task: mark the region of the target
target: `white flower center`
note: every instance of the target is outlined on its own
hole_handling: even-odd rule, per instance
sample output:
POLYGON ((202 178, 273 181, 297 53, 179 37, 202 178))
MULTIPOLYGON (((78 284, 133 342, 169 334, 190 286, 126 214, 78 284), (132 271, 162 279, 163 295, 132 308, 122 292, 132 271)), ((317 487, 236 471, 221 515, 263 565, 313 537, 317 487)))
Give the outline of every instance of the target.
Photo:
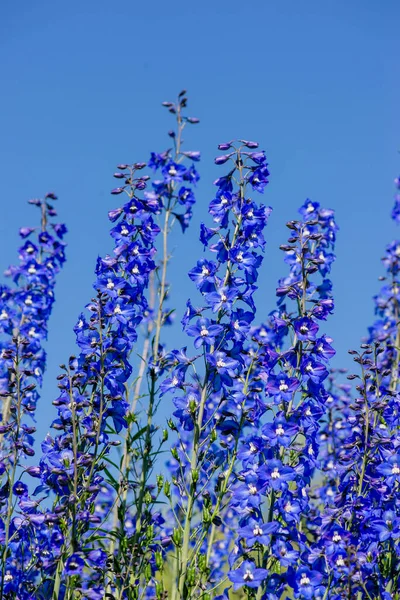
POLYGON ((246 570, 246 571, 243 577, 244 581, 251 581, 255 578, 250 570, 246 570))
POLYGON ((224 205, 228 204, 228 199, 223 196, 221 198, 221 204, 224 205))
POLYGON ((399 473, 400 475, 400 469, 396 462, 393 466, 392 470, 392 474, 398 475, 399 473))
POLYGON ((121 314, 122 311, 121 310, 120 306, 118 305, 116 306, 115 306, 114 310, 114 314, 121 314))
POLYGON ((283 425, 279 425, 276 429, 275 431, 276 435, 280 436, 284 435, 284 430, 282 426, 283 425))
POLYGON ((261 536, 263 533, 262 529, 261 529, 257 524, 253 530, 253 535, 256 536, 261 536))
POLYGON ((106 287, 108 288, 106 289, 113 289, 115 286, 114 282, 110 279, 108 279, 108 282, 106 287))
POLYGON ((32 267, 29 267, 28 272, 30 274, 35 274, 36 272, 36 268, 34 266, 30 266, 32 267))
POLYGON ((209 332, 206 328, 202 328, 200 332, 200 336, 203 337, 204 337, 208 336, 209 332))
POLYGON ((31 327, 28 333, 29 336, 33 336, 34 335, 36 330, 35 327, 31 327))
POLYGON ((248 487, 250 494, 253 495, 257 494, 257 487, 253 484, 249 484, 248 487))
POLYGON ((288 389, 288 385, 282 381, 281 382, 279 386, 279 390, 282 391, 287 391, 288 389))
POLYGON ((333 541, 333 542, 337 543, 337 542, 341 541, 342 538, 341 537, 339 533, 337 532, 335 532, 332 539, 333 541))
POLYGON ((129 234, 129 230, 124 226, 122 226, 121 231, 121 235, 126 236, 129 234))
POLYGON ((202 269, 202 273, 200 273, 204 276, 208 276, 210 273, 209 269, 207 267, 203 266, 202 269))
POLYGON ((8 319, 8 313, 4 310, 6 309, 3 309, 0 315, 0 320, 8 319))
POLYGON ((240 251, 237 255, 237 260, 238 262, 242 262, 243 260, 243 252, 240 251))
POLYGON ((172 176, 175 176, 177 173, 177 171, 174 166, 171 166, 169 169, 168 173, 172 176))
POLYGON ((257 452, 257 448, 253 442, 250 442, 249 448, 251 453, 253 454, 257 452))
POLYGON ((276 466, 271 474, 271 478, 273 479, 277 479, 280 478, 280 473, 278 468, 276 466))
POLYGON ((27 305, 31 305, 33 304, 32 297, 30 296, 28 296, 25 301, 26 306, 27 305))
POLYGON ((310 581, 306 574, 303 574, 300 581, 300 585, 303 586, 309 585, 310 581))
POLYGON ((218 368, 222 368, 226 366, 226 364, 224 360, 223 359, 219 359, 217 362, 217 366, 218 368))

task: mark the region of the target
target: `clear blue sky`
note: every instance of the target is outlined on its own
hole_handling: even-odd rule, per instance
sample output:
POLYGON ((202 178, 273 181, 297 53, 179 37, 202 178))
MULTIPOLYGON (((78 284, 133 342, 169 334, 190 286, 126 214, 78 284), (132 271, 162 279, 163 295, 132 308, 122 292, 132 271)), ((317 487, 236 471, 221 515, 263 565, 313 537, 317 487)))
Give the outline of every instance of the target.
POLYGON ((160 107, 161 100, 172 100, 183 87, 189 90, 190 112, 202 121, 187 134, 187 149, 200 149, 203 156, 195 220, 185 237, 176 236, 175 264, 172 272, 173 296, 180 316, 194 285, 182 273, 188 271, 202 252, 198 238, 198 227, 214 190, 211 183, 223 170, 212 165, 218 143, 236 136, 259 140, 270 160, 271 180, 264 200, 274 208, 267 234, 268 248, 258 295, 259 317, 273 309, 275 282, 286 271, 278 245, 286 240, 285 221, 296 217, 297 207, 308 197, 336 210, 341 229, 337 246, 338 259, 333 272, 337 311, 325 328, 334 338, 338 354, 335 365, 351 365, 346 349, 357 346, 373 316, 372 295, 377 292, 380 260, 385 245, 399 234, 390 220, 394 177, 399 174, 399 109, 400 91, 398 29, 400 6, 397 0, 255 0, 248 2, 233 0, 154 2, 87 0, 25 2, 2 2, 0 9, 1 84, 0 107, 0 195, 2 218, 0 224, 1 263, 4 268, 16 259, 18 226, 33 224, 37 214, 25 201, 54 189, 59 195, 59 215, 68 224, 68 261, 56 287, 57 301, 51 321, 48 376, 39 413, 39 437, 48 430, 53 409, 50 401, 55 397, 58 366, 75 349, 72 328, 80 311, 92 295, 93 267, 97 255, 111 250, 106 212, 119 202, 108 192, 116 184, 112 177, 116 163, 146 160, 150 151, 168 148, 166 132, 171 126, 170 115, 160 107))

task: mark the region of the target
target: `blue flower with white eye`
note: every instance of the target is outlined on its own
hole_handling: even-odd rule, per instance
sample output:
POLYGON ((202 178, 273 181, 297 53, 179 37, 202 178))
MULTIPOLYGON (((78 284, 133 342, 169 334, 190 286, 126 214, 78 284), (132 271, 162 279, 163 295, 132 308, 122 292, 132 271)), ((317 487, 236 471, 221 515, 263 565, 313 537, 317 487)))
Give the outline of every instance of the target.
POLYGON ((276 375, 272 375, 265 377, 266 381, 265 390, 269 395, 274 397, 274 401, 278 404, 283 400, 288 401, 292 400, 293 395, 300 385, 300 381, 294 377, 288 377, 285 373, 281 372, 276 375))
POLYGON ((222 286, 215 291, 206 294, 206 299, 208 303, 209 303, 213 313, 220 312, 218 311, 223 310, 230 314, 232 309, 233 303, 238 299, 239 291, 236 287, 232 286, 222 286))
POLYGON ((244 478, 244 483, 239 484, 233 491, 232 502, 233 505, 240 506, 241 509, 245 509, 249 507, 257 508, 262 504, 264 492, 266 491, 268 484, 267 480, 259 475, 256 471, 249 471, 244 478))
POLYGON ((271 534, 278 530, 280 526, 278 522, 272 522, 264 523, 252 518, 250 518, 246 525, 239 528, 238 533, 239 537, 245 540, 248 547, 252 547, 255 543, 259 543, 268 546, 271 539, 271 534))
POLYGON ((288 447, 292 442, 298 430, 298 425, 290 422, 282 415, 278 415, 272 423, 268 423, 263 426, 262 431, 263 439, 271 446, 282 445, 280 446, 288 447))
POLYGON ((264 442, 261 437, 255 436, 249 436, 243 440, 239 448, 237 455, 238 459, 243 463, 244 467, 249 466, 251 469, 251 465, 259 461, 259 455, 264 449, 264 442))
POLYGON ((293 481, 296 477, 296 473, 293 468, 282 464, 280 460, 276 459, 272 459, 266 461, 261 469, 263 476, 267 482, 269 487, 275 490, 287 489, 289 481, 293 481))
POLYGON ((172 161, 169 161, 163 166, 162 171, 163 176, 166 183, 177 182, 182 182, 187 170, 185 166, 172 161))
POLYGON ((268 570, 261 568, 257 568, 254 562, 246 560, 236 569, 229 571, 228 575, 233 584, 234 590, 237 590, 241 587, 246 586, 252 588, 259 588, 268 576, 268 570))
POLYGON ((286 523, 299 523, 301 515, 303 511, 302 503, 298 500, 294 494, 287 493, 279 499, 276 506, 279 512, 286 523))
POLYGON ((215 262, 202 259, 197 262, 196 268, 195 266, 190 272, 189 270, 189 276, 191 280, 195 282, 196 285, 201 292, 212 292, 215 288, 215 276, 217 272, 217 265, 215 262))
POLYGON ((178 389, 183 389, 184 379, 184 372, 181 370, 173 370, 171 377, 164 379, 160 387, 161 396, 162 395, 168 392, 174 391, 178 389))
POLYGON ((266 186, 269 182, 269 177, 270 173, 266 165, 262 165, 254 170, 249 177, 248 180, 251 185, 253 189, 261 193, 263 193, 266 186))
POLYGON ((319 328, 317 323, 316 323, 311 319, 307 317, 300 317, 302 318, 295 319, 293 324, 295 333, 300 341, 315 341, 317 333, 319 328))
POLYGON ((321 583, 323 579, 322 573, 301 566, 295 572, 294 570, 289 572, 288 580, 294 589, 296 598, 300 598, 310 600, 316 597, 316 594, 322 589, 321 583))
POLYGON ((211 202, 209 206, 209 212, 213 217, 213 221, 221 225, 221 227, 226 228, 228 224, 228 215, 231 208, 232 208, 233 198, 232 194, 228 192, 222 192, 213 200, 211 202))
POLYGON ((216 322, 202 316, 194 325, 188 325, 185 330, 188 335, 195 338, 194 343, 195 348, 200 348, 200 346, 214 346, 216 343, 216 339, 220 336, 224 329, 223 326, 217 324, 216 322))
POLYGON ((318 384, 328 377, 328 372, 326 368, 323 364, 316 361, 313 358, 305 356, 301 362, 301 371, 303 376, 306 380, 309 379, 314 383, 318 384))
POLYGON ((318 358, 325 361, 329 361, 336 353, 335 349, 332 347, 331 343, 333 340, 329 337, 323 334, 323 336, 315 340, 314 345, 312 352, 318 358))

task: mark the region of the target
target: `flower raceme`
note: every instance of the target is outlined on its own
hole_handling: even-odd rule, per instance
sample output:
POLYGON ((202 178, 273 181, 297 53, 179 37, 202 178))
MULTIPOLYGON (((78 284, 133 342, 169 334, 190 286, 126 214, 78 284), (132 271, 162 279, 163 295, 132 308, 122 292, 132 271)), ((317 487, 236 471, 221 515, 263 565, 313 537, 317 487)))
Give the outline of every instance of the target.
POLYGON ((40 527, 44 517, 36 512, 38 503, 27 498, 27 485, 17 479, 22 469, 26 469, 26 461, 34 455, 35 412, 39 398, 38 388, 41 384, 46 365, 44 343, 47 338, 48 323, 54 302, 54 291, 56 279, 65 260, 65 244, 62 240, 66 232, 66 226, 52 221, 57 214, 52 203, 58 199, 52 191, 42 199, 33 199, 28 202, 40 209, 40 227, 22 227, 19 233, 24 242, 19 249, 19 264, 8 268, 5 274, 13 281, 12 286, 1 286, 0 307, 0 389, 3 402, 1 414, 0 437, 1 454, 0 469, 1 490, 0 495, 0 538, 2 543, 0 596, 15 593, 21 581, 30 581, 38 575, 41 567, 37 564, 27 569, 31 558, 36 555, 42 541, 40 527), (27 508, 29 515, 22 519, 17 512, 24 513, 27 508), (29 536, 33 543, 27 545, 26 541, 29 536), (7 553, 10 546, 11 554, 7 553))
MULTIPOLYGON (((369 329, 369 335, 359 351, 350 351, 361 370, 361 375, 352 374, 347 377, 357 383, 354 392, 349 384, 332 385, 329 416, 322 434, 324 449, 323 463, 324 481, 319 490, 318 499, 322 504, 324 518, 315 532, 316 537, 312 557, 329 585, 332 594, 349 596, 363 599, 380 597, 385 600, 395 597, 399 584, 399 517, 398 498, 400 467, 399 444, 399 383, 400 337, 399 301, 400 241, 393 241, 387 248, 382 261, 386 269, 383 286, 374 299, 377 319, 369 329)), ((398 222, 398 192, 391 218, 398 222)), ((399 188, 399 180, 395 179, 396 187, 399 188)))
MULTIPOLYGON (((317 466, 319 419, 324 412, 327 394, 323 383, 328 375, 327 363, 334 353, 330 338, 320 333, 320 328, 333 308, 330 280, 326 278, 334 257, 332 253, 337 228, 333 211, 321 208, 318 203, 307 201, 299 211, 304 220, 288 222, 290 234, 289 244, 281 246, 290 269, 289 275, 280 281, 277 290, 279 310, 272 312, 266 324, 250 329, 254 352, 258 357, 253 375, 254 387, 257 397, 258 409, 250 413, 243 425, 244 434, 240 440, 238 456, 242 463, 242 469, 237 468, 237 479, 233 486, 230 504, 236 511, 239 525, 235 564, 229 573, 230 580, 239 586, 237 573, 241 566, 256 556, 254 568, 263 570, 264 575, 258 587, 269 598, 274 599, 291 592, 296 597, 312 597, 320 588, 321 578, 300 575, 308 565, 307 523, 304 517, 310 510, 311 481, 317 466), (290 301, 295 304, 296 311, 289 311, 290 301), (263 529, 268 526, 270 535, 265 538, 263 529)), ((246 586, 246 582, 242 579, 241 585, 246 586)))
POLYGON ((268 182, 268 170, 264 152, 252 152, 259 145, 241 139, 238 143, 221 144, 219 149, 230 150, 229 154, 216 159, 216 164, 231 163, 229 174, 214 181, 218 191, 208 207, 216 227, 201 226, 200 240, 213 254, 214 258, 199 260, 189 274, 202 296, 202 307, 195 310, 189 300, 182 323, 185 333, 193 339, 194 348, 200 353, 192 357, 187 355, 187 348, 171 352, 169 358, 171 373, 162 385, 162 392, 171 392, 176 410, 170 425, 173 431, 178 432, 178 441, 172 449, 173 461, 171 465, 174 494, 169 494, 173 513, 178 517, 174 529, 168 532, 179 557, 177 570, 176 591, 182 597, 190 597, 198 588, 205 589, 213 586, 222 573, 218 566, 221 562, 214 549, 219 546, 217 529, 222 505, 226 500, 237 449, 247 392, 246 380, 251 370, 251 360, 245 352, 245 340, 255 313, 254 295, 265 242, 263 234, 271 209, 255 202, 249 196, 250 190, 262 192, 268 182))

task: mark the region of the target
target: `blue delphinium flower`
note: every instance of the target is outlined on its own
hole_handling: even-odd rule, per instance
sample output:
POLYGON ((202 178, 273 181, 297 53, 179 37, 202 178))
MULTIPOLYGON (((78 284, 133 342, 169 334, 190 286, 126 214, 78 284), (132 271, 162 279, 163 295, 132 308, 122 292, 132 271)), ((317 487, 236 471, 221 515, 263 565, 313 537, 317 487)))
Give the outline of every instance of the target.
MULTIPOLYGON (((40 209, 40 226, 36 228, 21 228, 20 235, 24 241, 19 250, 19 264, 8 268, 5 274, 14 282, 9 286, 2 286, 0 290, 0 392, 2 399, 0 434, 1 465, 0 474, 1 491, 0 496, 0 538, 3 549, 1 556, 1 596, 8 591, 27 590, 41 569, 35 551, 41 539, 39 526, 45 518, 37 513, 39 502, 28 501, 26 483, 16 480, 17 472, 23 469, 28 458, 34 455, 35 412, 39 397, 39 391, 46 366, 46 354, 43 346, 47 338, 48 323, 54 302, 54 289, 57 276, 65 261, 65 244, 62 240, 67 230, 65 225, 53 223, 53 219, 57 214, 52 204, 58 198, 52 191, 42 199, 33 199, 28 202, 40 209), (15 515, 14 509, 29 513, 24 520, 15 515), (39 534, 34 535, 37 527, 39 534)), ((48 547, 48 541, 42 548, 48 547)))
MULTIPOLYGON (((110 232, 115 241, 114 255, 98 259, 96 267, 95 296, 87 306, 88 316, 81 315, 75 328, 79 356, 71 356, 58 378, 60 393, 54 403, 58 410, 58 416, 54 422, 55 436, 48 435, 43 443, 39 472, 28 469, 28 473, 42 480, 35 493, 55 494, 53 508, 42 513, 37 502, 35 508, 53 532, 63 530, 58 545, 50 550, 49 563, 45 570, 55 583, 54 594, 58 593, 69 577, 74 577, 75 585, 84 597, 91 597, 89 590, 98 587, 104 595, 104 576, 106 571, 86 570, 82 567, 85 560, 96 547, 90 540, 91 527, 98 527, 101 521, 93 509, 103 483, 105 460, 116 441, 114 435, 126 427, 126 383, 133 372, 128 357, 137 338, 137 327, 143 319, 148 305, 144 293, 149 281, 150 273, 155 269, 153 236, 143 236, 143 222, 151 226, 151 221, 161 209, 160 203, 146 204, 146 199, 139 198, 138 191, 145 187, 147 176, 136 175, 145 165, 138 163, 130 167, 124 166, 129 184, 129 210, 111 211, 110 220, 115 224, 110 232), (141 280, 131 281, 129 269, 135 256, 140 258, 141 280), (120 291, 115 296, 108 293, 116 288, 120 291)), ((32 521, 29 502, 22 505, 20 500, 19 507, 24 516, 20 531, 26 530, 25 522, 32 521)), ((35 557, 31 554, 30 572, 34 573, 35 557)))
MULTIPOLYGON (((317 503, 323 503, 321 523, 314 529, 315 541, 312 551, 313 560, 317 561, 331 594, 344 595, 365 599, 378 597, 389 598, 398 589, 399 575, 398 531, 400 514, 398 506, 398 490, 400 470, 399 441, 399 369, 400 355, 399 302, 400 242, 394 241, 387 248, 383 261, 386 271, 385 282, 375 300, 377 320, 369 329, 369 335, 359 351, 349 351, 361 368, 361 375, 350 374, 347 379, 358 382, 354 391, 349 384, 336 382, 333 375, 329 398, 329 413, 320 437, 324 449, 321 462, 325 479, 316 491, 317 503)), ((398 222, 397 197, 392 216, 398 222)))
MULTIPOLYGON (((259 566, 269 564, 270 576, 260 585, 266 598, 279 599, 286 592, 302 598, 319 597, 323 575, 308 572, 308 544, 306 535, 308 521, 300 517, 311 512, 311 481, 318 465, 319 420, 325 411, 327 392, 323 384, 328 376, 327 363, 334 354, 331 338, 319 333, 320 324, 333 309, 330 281, 326 278, 334 257, 332 252, 337 228, 332 211, 321 208, 319 204, 308 201, 299 210, 305 221, 292 221, 288 223, 291 234, 288 245, 282 245, 290 271, 289 275, 278 282, 278 312, 272 313, 266 323, 250 330, 257 359, 253 374, 253 396, 256 403, 253 409, 249 409, 243 425, 251 425, 252 433, 249 438, 240 439, 238 457, 242 459, 243 469, 237 471, 237 481, 232 490, 231 506, 235 507, 240 521, 237 560, 243 560, 257 552, 259 566), (243 535, 249 521, 258 523, 261 531, 264 524, 279 523, 279 527, 272 532, 268 543, 243 535), (291 299, 296 302, 297 311, 290 313, 286 304, 291 299), (322 261, 321 252, 331 254, 332 261, 322 261), (257 499, 256 503, 249 500, 252 491, 257 499), (248 480, 252 486, 249 494, 249 484, 245 495, 245 485, 248 480), (282 567, 288 570, 290 576, 282 575, 282 567), (274 592, 269 590, 273 576, 274 592), (267 420, 270 411, 274 415, 267 420)), ((228 577, 234 582, 235 571, 231 570, 228 577)))
POLYGON ((234 589, 236 590, 243 586, 246 586, 252 588, 259 588, 268 575, 268 570, 261 568, 257 568, 254 562, 246 560, 241 563, 240 567, 230 572, 230 578, 234 585, 234 589))
MULTIPOLYGON (((215 181, 217 192, 208 209, 216 226, 211 229, 202 224, 200 239, 214 255, 214 259, 201 259, 189 274, 202 296, 202 307, 195 310, 190 302, 183 323, 185 332, 194 339, 194 346, 201 354, 192 358, 189 370, 185 371, 183 390, 177 389, 173 402, 180 409, 173 414, 179 422, 171 423, 172 429, 178 433, 178 443, 172 450, 173 460, 171 464, 175 496, 169 495, 175 515, 179 517, 174 530, 170 531, 174 543, 179 549, 178 573, 176 584, 181 594, 199 584, 205 589, 223 576, 224 557, 232 545, 232 528, 235 522, 235 514, 227 505, 241 430, 247 413, 254 408, 254 398, 249 401, 252 366, 256 359, 248 353, 246 342, 254 316, 255 307, 253 298, 265 243, 262 233, 272 209, 258 204, 249 197, 249 190, 263 191, 269 179, 265 153, 260 151, 254 159, 245 142, 232 143, 228 145, 233 151, 227 156, 216 158, 216 164, 231 163, 231 172, 215 181), (198 553, 205 553, 206 560, 202 562, 198 553), (218 532, 224 537, 224 543, 220 545, 218 532), (189 397, 195 395, 195 400, 189 402, 189 397)), ((248 473, 240 489, 242 506, 255 507, 271 473, 248 473)), ((179 365, 171 352, 170 361, 172 372, 168 380, 173 378, 179 365)), ((257 584, 266 571, 258 568, 253 578, 257 584)), ((288 476, 283 467, 282 481, 288 476)), ((247 581, 253 581, 252 570, 247 581)), ((273 526, 260 531, 272 530, 273 526)), ((254 149, 254 143, 248 142, 254 149)))

